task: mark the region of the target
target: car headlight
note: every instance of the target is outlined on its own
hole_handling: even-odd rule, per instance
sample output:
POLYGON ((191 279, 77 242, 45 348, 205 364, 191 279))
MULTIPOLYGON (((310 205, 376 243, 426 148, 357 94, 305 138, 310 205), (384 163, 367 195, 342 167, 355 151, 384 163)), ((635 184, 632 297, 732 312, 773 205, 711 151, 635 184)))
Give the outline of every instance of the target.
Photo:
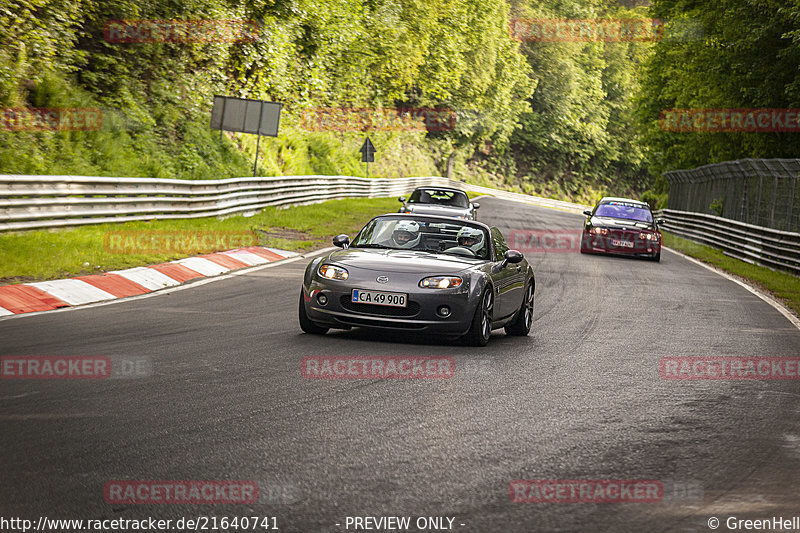
POLYGON ((643 240, 650 240, 657 241, 658 239, 658 234, 650 233, 639 233, 639 238, 643 240))
POLYGON ((327 279, 338 280, 344 280, 348 279, 349 275, 348 271, 346 269, 332 265, 324 264, 319 267, 319 274, 323 277, 327 279))
POLYGON ((458 277, 444 276, 434 276, 422 279, 419 283, 419 287, 423 288, 440 289, 456 288, 460 286, 463 282, 462 278, 458 277))
POLYGON ((591 228, 590 233, 606 235, 608 234, 608 230, 606 228, 598 227, 595 227, 591 228))

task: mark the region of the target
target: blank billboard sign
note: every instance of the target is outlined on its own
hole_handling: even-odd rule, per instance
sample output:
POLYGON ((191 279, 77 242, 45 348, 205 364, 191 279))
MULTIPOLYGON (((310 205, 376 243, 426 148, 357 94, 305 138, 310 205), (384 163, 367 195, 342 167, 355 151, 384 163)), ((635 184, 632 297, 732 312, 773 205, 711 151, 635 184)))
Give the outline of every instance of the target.
POLYGON ((277 136, 282 103, 215 95, 211 116, 211 128, 229 131, 272 136, 277 136))

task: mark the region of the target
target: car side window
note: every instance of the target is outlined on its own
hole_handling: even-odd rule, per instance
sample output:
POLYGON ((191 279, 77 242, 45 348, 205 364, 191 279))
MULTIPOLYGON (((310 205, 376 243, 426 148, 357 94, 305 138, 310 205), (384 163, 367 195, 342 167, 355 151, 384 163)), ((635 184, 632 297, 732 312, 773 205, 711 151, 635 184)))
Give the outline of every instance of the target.
POLYGON ((506 251, 509 249, 500 231, 495 227, 491 227, 491 236, 493 244, 495 261, 498 261, 502 259, 506 251))

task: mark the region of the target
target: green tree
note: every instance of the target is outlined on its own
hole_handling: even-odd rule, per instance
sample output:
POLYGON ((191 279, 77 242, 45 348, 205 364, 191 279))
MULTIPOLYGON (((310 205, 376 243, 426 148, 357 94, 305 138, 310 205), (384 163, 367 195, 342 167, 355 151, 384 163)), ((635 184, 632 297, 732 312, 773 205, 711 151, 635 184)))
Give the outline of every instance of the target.
POLYGON ((800 143, 796 133, 692 132, 669 132, 662 129, 659 118, 666 109, 761 108, 797 108, 800 101, 800 33, 797 29, 800 22, 800 5, 797 1, 749 0, 715 0, 704 2, 684 0, 655 0, 650 8, 651 16, 670 21, 674 28, 673 37, 657 43, 642 75, 638 119, 647 128, 646 142, 652 152, 652 171, 655 175, 675 168, 690 168, 704 164, 747 157, 796 157, 800 143))

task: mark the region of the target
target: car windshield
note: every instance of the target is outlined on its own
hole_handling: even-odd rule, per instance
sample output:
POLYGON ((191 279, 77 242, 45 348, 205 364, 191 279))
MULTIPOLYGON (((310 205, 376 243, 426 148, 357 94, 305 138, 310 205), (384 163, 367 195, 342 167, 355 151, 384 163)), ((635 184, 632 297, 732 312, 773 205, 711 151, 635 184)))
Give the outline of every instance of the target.
POLYGON ((351 248, 367 248, 409 250, 456 255, 464 257, 486 259, 490 257, 489 233, 482 227, 461 222, 457 220, 449 221, 428 220, 409 216, 399 216, 397 217, 379 217, 372 220, 362 229, 351 244, 351 248))
POLYGON ((448 206, 452 207, 465 208, 469 207, 469 201, 467 195, 460 191, 455 191, 432 188, 426 188, 424 189, 418 189, 413 192, 409 198, 408 203, 430 204, 448 206))
POLYGON ((617 218, 652 223, 653 220, 651 211, 648 207, 636 204, 625 202, 614 201, 606 203, 599 204, 593 216, 617 218))

